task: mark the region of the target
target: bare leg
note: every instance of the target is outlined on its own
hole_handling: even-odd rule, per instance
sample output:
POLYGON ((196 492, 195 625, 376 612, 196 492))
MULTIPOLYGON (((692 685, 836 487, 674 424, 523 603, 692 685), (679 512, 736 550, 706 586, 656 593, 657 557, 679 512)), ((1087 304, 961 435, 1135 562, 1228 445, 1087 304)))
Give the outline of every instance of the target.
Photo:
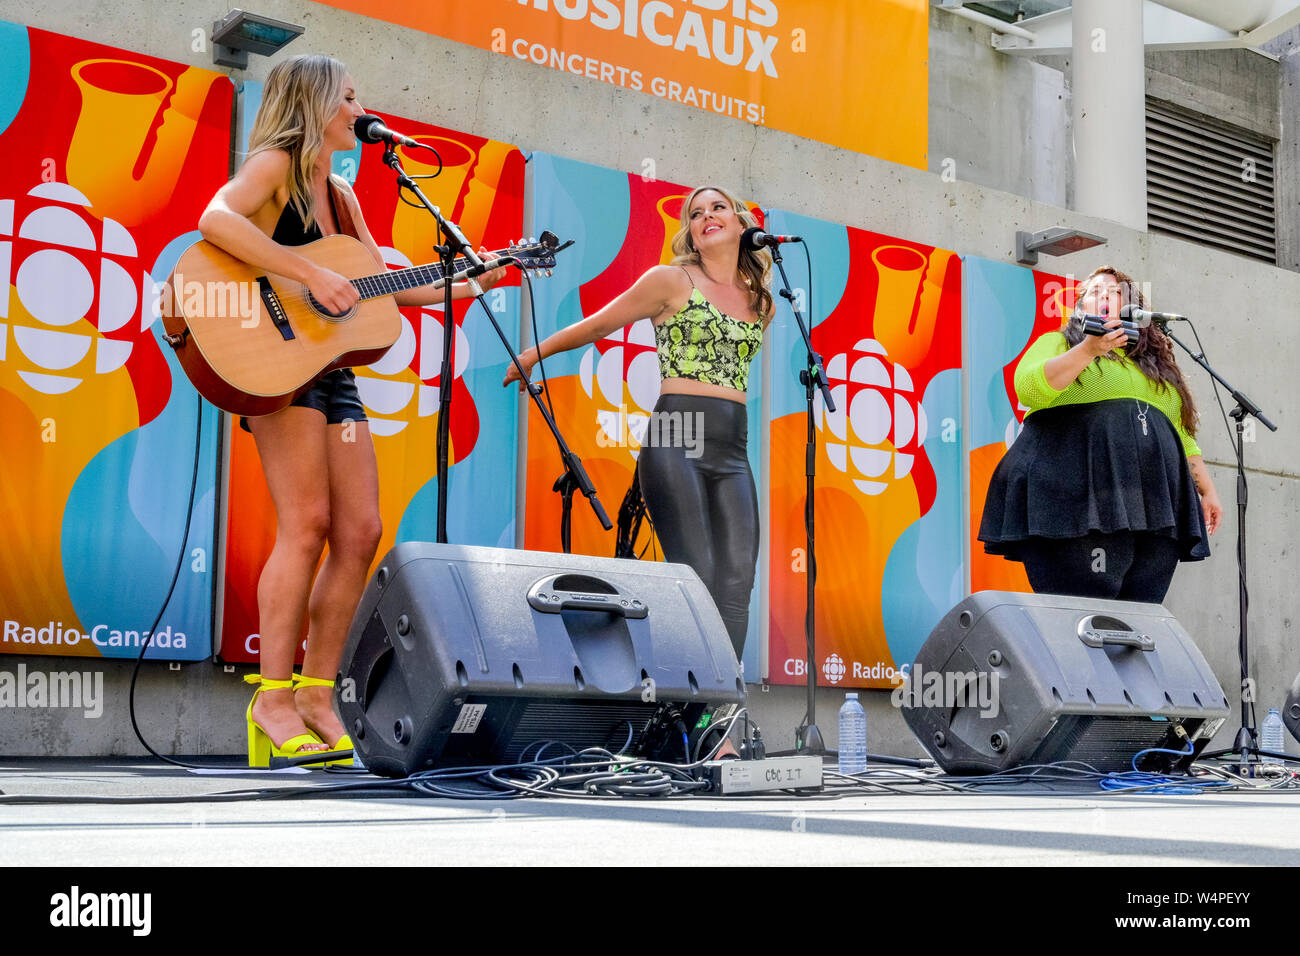
MULTIPOLYGON (((292 406, 271 415, 249 420, 277 516, 276 541, 258 582, 261 672, 268 679, 287 680, 292 674, 295 649, 311 584, 329 529, 329 501, 326 483, 325 424, 323 414, 312 409, 292 406)), ((286 689, 262 692, 255 701, 253 716, 277 745, 308 730, 295 709, 291 691, 286 689)))
MULTIPOLYGON (((325 444, 329 490, 329 550, 312 589, 308 608, 310 635, 302 673, 306 676, 335 679, 351 622, 364 589, 383 530, 379 511, 377 466, 371 434, 366 421, 349 424, 327 426, 325 444)), ((328 743, 336 743, 346 731, 333 710, 331 689, 324 687, 302 687, 295 695, 298 711, 305 723, 328 743)))

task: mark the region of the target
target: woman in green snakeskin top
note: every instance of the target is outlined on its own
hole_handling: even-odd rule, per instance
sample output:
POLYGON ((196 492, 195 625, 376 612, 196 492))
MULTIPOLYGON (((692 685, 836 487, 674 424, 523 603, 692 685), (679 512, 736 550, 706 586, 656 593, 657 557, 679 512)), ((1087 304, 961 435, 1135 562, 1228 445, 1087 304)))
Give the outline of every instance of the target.
MULTIPOLYGON (((757 495, 747 453, 746 391, 750 366, 774 309, 768 286, 771 260, 766 250, 741 249, 742 233, 758 223, 746 206, 718 187, 695 188, 683 203, 680 227, 672 242, 674 263, 652 267, 630 288, 593 315, 558 332, 519 356, 526 372, 542 357, 584 346, 644 317, 654 323, 661 375, 660 397, 640 451, 638 472, 649 515, 667 560, 691 565, 713 595, 738 657, 744 646, 759 538, 757 495)), ((507 371, 506 384, 519 378, 513 366, 507 371)))

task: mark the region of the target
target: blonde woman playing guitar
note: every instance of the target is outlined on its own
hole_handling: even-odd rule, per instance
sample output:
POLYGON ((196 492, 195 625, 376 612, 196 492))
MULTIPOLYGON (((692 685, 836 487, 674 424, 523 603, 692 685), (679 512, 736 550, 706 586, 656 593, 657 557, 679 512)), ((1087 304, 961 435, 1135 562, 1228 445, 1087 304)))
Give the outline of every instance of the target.
MULTIPOLYGON (((282 410, 244 421, 256 442, 277 518, 276 540, 258 584, 261 670, 260 685, 247 711, 251 765, 265 766, 272 755, 295 757, 353 746, 332 706, 331 690, 348 629, 381 535, 377 466, 371 436, 350 369, 335 369, 282 410), (309 619, 309 634, 301 679, 293 681, 295 646, 304 613, 309 619), (355 423, 344 441, 343 422, 355 423), (325 544, 329 554, 316 573, 325 544)), ((255 268, 296 280, 327 310, 340 315, 355 308, 361 295, 347 278, 296 253, 292 247, 348 230, 369 250, 379 270, 386 268, 350 186, 330 172, 333 152, 356 147, 353 122, 364 113, 344 64, 325 56, 296 56, 281 62, 270 73, 250 138, 248 158, 237 174, 212 198, 198 225, 205 239, 255 268)), ((439 302, 446 293, 428 285, 396 293, 397 305, 414 306, 439 302)), ((479 278, 484 289, 493 286, 505 273, 501 268, 479 278)), ((473 295, 465 284, 453 286, 454 299, 473 295)))

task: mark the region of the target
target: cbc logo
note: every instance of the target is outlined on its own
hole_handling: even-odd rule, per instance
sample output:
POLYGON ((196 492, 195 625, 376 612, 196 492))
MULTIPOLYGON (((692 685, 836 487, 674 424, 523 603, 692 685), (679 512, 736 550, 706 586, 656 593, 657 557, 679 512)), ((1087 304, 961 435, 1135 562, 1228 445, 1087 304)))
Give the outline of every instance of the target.
POLYGON ((835 654, 832 654, 826 658, 823 664, 822 672, 825 679, 832 684, 836 684, 843 679, 846 672, 846 667, 842 658, 835 654))
MULTIPOLYGON (((439 387, 424 383, 439 375, 445 329, 441 303, 422 307, 420 314, 421 329, 418 344, 415 329, 404 314, 401 318, 402 329, 398 339, 384 356, 356 375, 358 392, 367 410, 372 434, 379 437, 394 435, 405 429, 413 420, 433 416, 440 406, 439 387), (420 383, 413 383, 404 374, 414 362, 420 383)), ((458 324, 455 329, 453 379, 462 379, 471 359, 470 341, 458 324)), ((408 268, 414 264, 403 253, 390 247, 381 247, 387 265, 408 268)))
MULTIPOLYGON (((822 674, 825 680, 832 684, 837 684, 843 679, 847 671, 846 662, 838 655, 833 653, 824 660, 822 667, 822 674)), ((804 676, 807 671, 806 663, 803 659, 789 658, 784 662, 784 673, 789 676, 804 676)))
POLYGON ((857 488, 867 496, 885 492, 891 480, 907 477, 927 435, 927 418, 907 368, 890 360, 883 345, 870 338, 859 340, 850 352, 833 355, 825 364, 828 381, 836 407, 834 414, 826 411, 819 393, 815 400, 816 425, 823 433, 824 446, 833 466, 850 477, 857 488))
POLYGON ((136 321, 143 333, 155 320, 153 279, 140 266, 135 239, 122 224, 108 217, 97 219, 89 209, 91 202, 75 188, 63 183, 41 183, 26 194, 41 202, 25 214, 15 230, 18 203, 13 199, 0 200, 0 279, 0 317, 9 321, 0 323, 0 361, 19 362, 18 376, 35 391, 53 396, 74 390, 88 374, 106 375, 124 366, 132 352, 136 321), (14 238, 29 252, 18 262, 14 238), (9 332, 18 348, 13 354, 6 351, 9 332), (76 331, 65 331, 83 320, 93 323, 76 331), (11 285, 16 292, 16 304, 8 294, 11 285), (118 333, 120 338, 108 338, 107 333, 118 333))
POLYGON ((612 344, 602 352, 594 345, 588 348, 580 359, 579 380, 587 396, 597 402, 597 422, 602 432, 611 443, 617 445, 628 443, 629 436, 641 444, 660 392, 660 377, 653 324, 647 319, 641 319, 626 329, 616 330, 600 341, 612 344))

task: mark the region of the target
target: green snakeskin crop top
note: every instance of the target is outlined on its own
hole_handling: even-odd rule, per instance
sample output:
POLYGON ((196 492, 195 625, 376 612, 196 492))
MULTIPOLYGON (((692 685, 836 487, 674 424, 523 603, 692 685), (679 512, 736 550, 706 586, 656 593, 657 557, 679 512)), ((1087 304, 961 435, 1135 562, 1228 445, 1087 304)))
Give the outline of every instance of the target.
POLYGON ((693 288, 691 297, 683 308, 654 329, 662 378, 686 378, 743 391, 747 389, 750 364, 762 344, 763 328, 761 323, 736 319, 723 313, 710 303, 697 288, 693 288))

